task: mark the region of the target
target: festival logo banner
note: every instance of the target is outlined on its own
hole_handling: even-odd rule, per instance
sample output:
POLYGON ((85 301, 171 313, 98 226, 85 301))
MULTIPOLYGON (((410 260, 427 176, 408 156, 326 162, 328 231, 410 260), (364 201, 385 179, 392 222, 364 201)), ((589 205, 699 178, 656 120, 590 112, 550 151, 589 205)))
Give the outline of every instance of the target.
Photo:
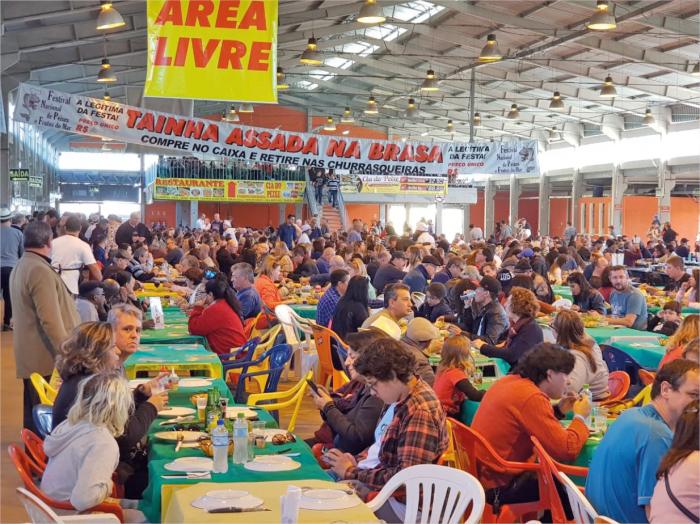
POLYGON ((284 181, 214 180, 204 179, 174 178, 155 178, 153 198, 157 200, 190 200, 205 201, 266 203, 270 202, 281 203, 302 203, 306 182, 284 181))
POLYGON ((386 176, 366 175, 354 175, 342 174, 340 177, 341 191, 344 193, 369 193, 392 194, 426 195, 431 196, 443 196, 447 194, 447 177, 441 177, 386 176))
POLYGON ((525 140, 521 141, 499 142, 453 143, 447 147, 448 164, 448 175, 469 174, 539 174, 538 153, 538 145, 536 140, 525 140))
POLYGON ((148 46, 147 71, 144 95, 154 97, 277 103, 276 89, 278 0, 205 0, 191 1, 169 0, 147 0, 148 46))
POLYGON ((446 143, 439 144, 350 138, 350 137, 287 132, 274 129, 257 128, 200 118, 185 117, 88 97, 64 93, 27 84, 20 84, 14 117, 17 121, 87 136, 101 136, 123 142, 163 148, 188 156, 203 155, 225 157, 243 161, 350 171, 359 174, 406 176, 444 175, 447 171, 446 143))

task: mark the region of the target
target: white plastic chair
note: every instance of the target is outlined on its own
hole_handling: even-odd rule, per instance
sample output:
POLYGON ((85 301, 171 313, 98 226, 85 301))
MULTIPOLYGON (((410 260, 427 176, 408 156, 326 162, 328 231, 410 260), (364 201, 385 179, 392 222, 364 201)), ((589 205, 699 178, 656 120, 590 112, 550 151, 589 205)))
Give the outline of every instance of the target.
POLYGON ((468 524, 478 523, 481 519, 485 504, 485 496, 483 488, 476 478, 464 471, 444 466, 428 464, 412 466, 400 471, 387 482, 377 496, 366 505, 373 511, 377 511, 392 495, 400 486, 405 485, 406 497, 405 514, 402 521, 406 524, 456 524, 462 521, 463 515, 471 502, 472 508, 470 515, 464 522, 468 524), (422 508, 417 507, 422 500, 422 508))
POLYGON ((287 342, 292 347, 293 353, 294 368, 299 374, 299 378, 305 376, 308 371, 317 367, 318 357, 313 342, 311 330, 309 326, 310 321, 301 317, 295 313, 291 307, 285 304, 281 304, 275 307, 275 314, 283 330, 287 342))
POLYGON ((16 488, 18 498, 24 507, 32 523, 42 524, 51 523, 61 524, 84 523, 107 524, 119 524, 119 519, 114 515, 110 513, 100 513, 80 515, 60 516, 41 500, 33 494, 24 488, 16 488))
POLYGON ((597 512, 572 480, 564 473, 558 471, 559 480, 565 487, 570 505, 573 513, 576 524, 593 524, 599 516, 597 512))

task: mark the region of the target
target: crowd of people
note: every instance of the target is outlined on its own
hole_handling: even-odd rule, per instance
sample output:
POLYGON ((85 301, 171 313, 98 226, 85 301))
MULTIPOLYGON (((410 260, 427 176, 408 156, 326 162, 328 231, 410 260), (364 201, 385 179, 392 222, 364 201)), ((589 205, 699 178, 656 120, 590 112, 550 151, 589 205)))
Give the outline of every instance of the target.
MULTIPOLYGON (((561 237, 535 238, 526 220, 512 226, 503 221, 488 239, 477 226, 449 241, 423 220, 399 237, 391 226, 354 220, 348 231, 332 231, 316 216, 303 220, 291 215, 276 229, 256 230, 202 215, 193 228, 148 228, 136 212, 126 220, 49 212, 27 218, 0 211, 5 325, 13 328, 18 377, 24 380, 24 427, 33 428, 32 407, 39 402, 28 378, 35 371, 49 380, 55 367, 63 382, 54 409, 54 430, 45 443, 50 462, 41 487, 54 498, 69 499, 77 509, 90 507, 110 494, 113 471, 126 486, 125 508, 142 493, 147 479, 143 439, 158 410, 167 403, 167 393, 154 394, 149 381, 130 394, 125 390, 123 363, 138 347, 141 330, 154 327, 144 316, 149 303, 136 292, 144 284, 155 280, 179 294, 178 304, 188 315, 191 334, 205 336, 211 350, 222 355, 246 343, 246 326, 262 312, 272 316, 277 305, 290 303, 295 282, 321 290, 315 322, 332 330, 351 347, 344 364, 351 381, 333 393, 321 387, 312 396, 324 422, 308 443, 331 449, 321 457, 335 478, 353 483, 360 493, 379 490, 397 471, 415 464, 438 462, 448 443, 446 416, 456 416, 465 400, 481 402, 472 425, 506 461, 527 461, 533 456, 532 435, 556 461, 573 461, 590 434, 584 421, 593 408, 583 390, 589 388, 596 403, 609 397, 607 366, 595 341, 586 334, 580 313, 606 319, 609 324, 670 334, 667 352, 653 382, 650 404, 627 410, 604 437, 593 458, 586 492, 598 511, 622 522, 666 522, 676 496, 698 513, 697 493, 684 487, 698 485, 698 314, 681 315, 681 306, 698 307, 698 270, 686 273, 687 243, 664 235, 643 246, 663 264, 666 303, 657 315, 648 315, 646 299, 632 283, 625 266, 612 264, 613 255, 642 248, 642 244, 624 236, 579 236, 570 225, 561 237), (485 356, 502 359, 511 371, 484 392, 474 385, 473 347, 485 356), (568 285, 574 300, 564 305, 551 286, 568 285), (82 462, 95 446, 100 446, 100 468, 82 462), (543 330, 536 317, 557 312, 550 330, 543 330), (436 370, 430 365, 429 356, 441 355, 436 370), (658 487, 669 480, 674 494, 658 487), (565 426, 559 421, 569 414, 573 419, 565 426)), ((502 474, 494 463, 481 481, 493 506, 537 498, 537 479, 502 474)), ((388 522, 400 521, 404 502, 399 495, 377 513, 388 522)))

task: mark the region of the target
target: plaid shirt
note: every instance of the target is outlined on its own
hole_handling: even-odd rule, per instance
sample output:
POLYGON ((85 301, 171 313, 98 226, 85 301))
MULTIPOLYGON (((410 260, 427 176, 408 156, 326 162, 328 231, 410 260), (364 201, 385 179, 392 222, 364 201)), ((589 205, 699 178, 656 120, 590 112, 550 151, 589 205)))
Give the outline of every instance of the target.
POLYGON ((446 427, 446 416, 438 398, 428 384, 419 379, 407 398, 395 406, 394 417, 384 435, 379 454, 380 466, 370 469, 349 468, 344 475, 346 480, 357 480, 365 484, 371 491, 379 491, 396 474, 403 469, 414 465, 435 463, 448 446, 448 437, 446 427))
POLYGON ((336 288, 331 286, 323 295, 319 301, 316 314, 316 323, 324 327, 328 327, 329 322, 333 317, 337 304, 340 299, 340 295, 336 288))

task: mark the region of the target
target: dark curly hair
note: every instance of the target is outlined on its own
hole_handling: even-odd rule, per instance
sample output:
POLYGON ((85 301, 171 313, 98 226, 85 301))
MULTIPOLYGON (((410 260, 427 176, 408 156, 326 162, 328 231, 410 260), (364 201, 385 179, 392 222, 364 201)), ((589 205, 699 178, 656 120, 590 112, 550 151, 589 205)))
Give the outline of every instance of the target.
POLYGON ((387 382, 396 378, 405 384, 415 375, 416 360, 409 349, 399 342, 392 339, 378 339, 369 349, 361 352, 353 365, 357 373, 365 377, 374 378, 382 382, 387 382))
POLYGON ((573 370, 575 363, 575 358, 571 353, 561 346, 553 343, 540 343, 522 357, 514 371, 522 377, 529 379, 536 384, 546 380, 548 370, 569 374, 573 370))

